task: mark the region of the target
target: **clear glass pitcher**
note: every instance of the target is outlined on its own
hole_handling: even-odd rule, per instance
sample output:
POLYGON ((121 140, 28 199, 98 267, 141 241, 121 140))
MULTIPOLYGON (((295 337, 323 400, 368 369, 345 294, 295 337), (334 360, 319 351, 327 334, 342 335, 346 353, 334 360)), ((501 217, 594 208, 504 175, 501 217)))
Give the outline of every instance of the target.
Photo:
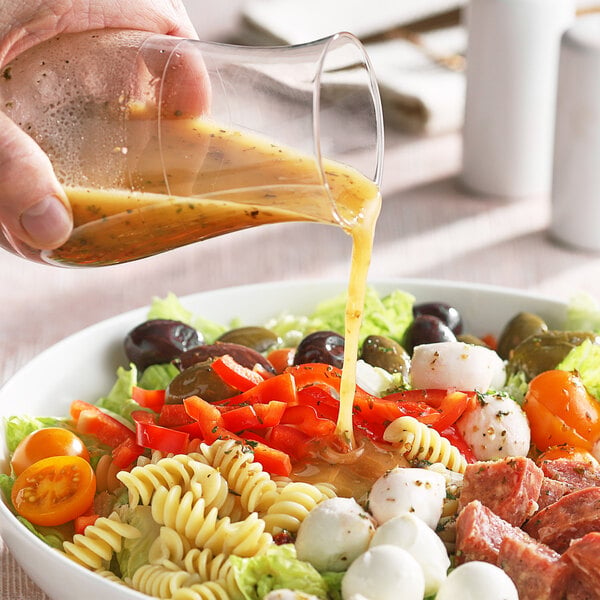
POLYGON ((60 249, 37 251, 14 237, 8 238, 16 253, 30 259, 63 266, 99 266, 132 260, 226 233, 263 224, 290 221, 314 221, 349 228, 360 216, 364 202, 377 195, 382 172, 383 134, 381 101, 370 63, 359 40, 346 32, 304 45, 280 47, 246 47, 202 42, 140 32, 111 30, 58 36, 19 56, 4 68, 0 82, 2 109, 48 153, 73 209, 74 229, 71 237, 60 249))

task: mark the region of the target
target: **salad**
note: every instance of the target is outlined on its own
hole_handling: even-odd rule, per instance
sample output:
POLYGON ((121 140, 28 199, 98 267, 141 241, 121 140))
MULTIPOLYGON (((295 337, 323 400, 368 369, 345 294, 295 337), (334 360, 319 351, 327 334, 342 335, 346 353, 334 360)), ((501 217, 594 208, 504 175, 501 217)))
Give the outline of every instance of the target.
MULTIPOLYGON (((329 599, 382 600, 402 598, 528 598, 518 573, 497 560, 501 544, 485 557, 469 545, 464 515, 488 510, 506 526, 504 539, 552 548, 560 542, 546 540, 531 524, 533 517, 563 501, 559 496, 542 508, 539 491, 550 477, 548 464, 584 466, 588 484, 600 466, 599 354, 595 331, 600 323, 596 307, 579 298, 571 307, 563 331, 551 330, 540 317, 525 312, 515 315, 498 337, 464 331, 462 314, 443 301, 420 304, 401 289, 381 297, 369 289, 362 332, 353 415, 357 446, 349 447, 334 435, 343 352, 344 296, 322 302, 311 315, 280 315, 260 324, 216 323, 187 311, 175 296, 154 300, 146 320, 122 335, 128 360, 118 368, 114 385, 93 403, 73 398, 68 417, 8 417, 4 424, 11 470, 0 477, 4 500, 22 524, 55 549, 102 576, 159 598, 329 599), (501 505, 477 485, 488 471, 494 477, 505 467, 522 474, 512 506, 501 505)), ((595 486, 564 489, 566 499, 595 486)), ((566 549, 551 556, 558 566, 566 549)))

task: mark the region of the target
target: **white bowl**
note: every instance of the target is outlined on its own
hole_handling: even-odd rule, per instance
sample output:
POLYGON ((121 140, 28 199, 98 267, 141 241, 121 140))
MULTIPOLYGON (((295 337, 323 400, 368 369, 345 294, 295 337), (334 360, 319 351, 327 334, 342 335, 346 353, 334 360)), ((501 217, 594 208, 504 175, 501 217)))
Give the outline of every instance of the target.
MULTIPOLYGON (((44 416, 66 416, 72 399, 80 399, 93 402, 113 385, 117 366, 126 363, 122 348, 123 337, 132 328, 145 319, 147 311, 146 306, 117 316, 82 330, 44 351, 14 375, 0 390, 0 417, 21 414, 44 416)), ((560 327, 565 320, 566 308, 564 303, 535 295, 499 287, 420 280, 388 280, 371 283, 382 295, 398 288, 412 293, 418 301, 444 301, 459 309, 465 321, 465 330, 476 335, 498 334, 507 321, 519 311, 525 310, 540 314, 552 327, 560 327)), ((36 583, 54 600, 80 600, 83 592, 87 600, 124 600, 143 599, 147 596, 94 575, 44 544, 21 525, 0 501, 0 534, 15 558, 36 583)), ((193 295, 182 298, 183 304, 196 313, 226 324, 235 316, 247 324, 260 324, 284 311, 296 314, 310 313, 319 301, 345 291, 345 282, 326 282, 317 280, 260 284, 222 289, 193 295)), ((0 442, 0 470, 8 472, 6 444, 2 432, 0 442)))

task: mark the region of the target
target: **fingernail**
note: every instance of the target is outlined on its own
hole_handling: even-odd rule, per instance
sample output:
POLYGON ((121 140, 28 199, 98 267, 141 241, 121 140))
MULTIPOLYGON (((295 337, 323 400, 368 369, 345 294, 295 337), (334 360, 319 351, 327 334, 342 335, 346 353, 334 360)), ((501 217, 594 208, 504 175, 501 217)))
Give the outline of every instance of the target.
POLYGON ((36 245, 42 248, 53 248, 63 243, 69 235, 72 226, 71 217, 67 209, 57 196, 50 195, 32 206, 21 215, 21 224, 36 245))

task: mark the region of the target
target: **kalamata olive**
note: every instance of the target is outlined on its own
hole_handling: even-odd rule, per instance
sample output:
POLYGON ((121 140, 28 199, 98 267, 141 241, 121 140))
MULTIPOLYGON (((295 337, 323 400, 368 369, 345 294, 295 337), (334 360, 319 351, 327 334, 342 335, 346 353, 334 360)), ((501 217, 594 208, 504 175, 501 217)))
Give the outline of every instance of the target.
POLYGON ((175 362, 182 370, 187 368, 196 363, 214 359, 214 358, 228 354, 241 365, 251 369, 258 363, 270 372, 274 372, 273 367, 264 356, 255 350, 239 344, 224 342, 216 342, 213 344, 208 344, 197 347, 180 354, 175 362))
POLYGON ((442 321, 446 326, 450 328, 455 335, 461 334, 463 330, 463 323, 461 315, 457 309, 447 303, 441 302, 429 302, 413 305, 413 315, 415 318, 422 315, 430 315, 436 317, 442 321))
POLYGON ((525 312, 521 312, 514 316, 505 326, 498 340, 497 351, 501 358, 508 359, 511 351, 523 341, 532 335, 541 333, 549 330, 543 319, 533 313, 525 312))
POLYGON ((415 346, 423 344, 450 341, 456 341, 456 337, 452 330, 439 318, 432 315, 423 314, 423 315, 416 316, 405 332, 404 346, 408 352, 412 352, 415 346))
POLYGON ((217 341, 222 342, 233 343, 245 346, 253 349, 261 353, 265 352, 280 342, 280 338, 272 331, 263 327, 253 326, 248 326, 230 330, 219 337, 217 341))
POLYGON ((373 366, 382 368, 391 373, 401 373, 403 377, 407 377, 410 367, 410 356, 406 351, 399 343, 392 339, 384 336, 375 335, 371 335, 364 339, 361 354, 361 358, 366 362, 373 366))
POLYGON ((549 330, 531 336, 522 341, 510 354, 507 371, 510 375, 521 370, 529 381, 544 371, 554 369, 573 348, 581 344, 586 338, 596 344, 600 344, 600 336, 590 332, 573 332, 549 330))
POLYGON ((152 319, 144 322, 130 331, 124 339, 124 348, 127 358, 141 370, 153 364, 168 363, 183 352, 200 345, 202 341, 199 333, 192 327, 180 321, 164 319, 152 319))
POLYGON ((294 365, 310 363, 325 363, 340 368, 343 366, 344 351, 344 338, 336 332, 330 331, 318 331, 307 335, 300 343, 297 348, 294 358, 294 365))
POLYGON ((166 390, 165 397, 165 403, 170 404, 181 404, 185 398, 196 395, 209 402, 215 402, 229 398, 239 393, 236 389, 226 384, 222 380, 211 368, 211 361, 196 363, 184 370, 171 381, 166 390))

